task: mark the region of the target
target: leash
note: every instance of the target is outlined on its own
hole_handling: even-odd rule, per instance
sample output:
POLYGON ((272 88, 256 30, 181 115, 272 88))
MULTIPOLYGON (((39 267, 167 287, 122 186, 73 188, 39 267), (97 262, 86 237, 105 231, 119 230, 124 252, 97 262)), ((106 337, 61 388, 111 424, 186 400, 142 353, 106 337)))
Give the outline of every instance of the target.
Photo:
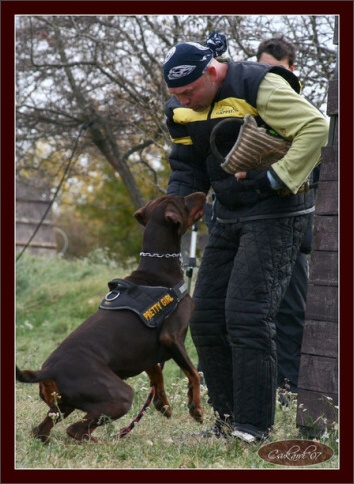
POLYGON ((136 423, 138 423, 144 414, 147 408, 150 404, 152 400, 155 393, 155 387, 153 386, 152 385, 150 393, 144 405, 139 413, 135 419, 126 427, 121 429, 118 436, 118 439, 125 437, 134 427, 136 423))
MULTIPOLYGON (((139 422, 145 413, 153 398, 156 390, 154 385, 151 385, 151 390, 142 408, 136 417, 127 427, 120 429, 118 437, 118 439, 125 437, 135 426, 135 424, 139 422)), ((163 369, 164 363, 160 363, 161 370, 163 369)))

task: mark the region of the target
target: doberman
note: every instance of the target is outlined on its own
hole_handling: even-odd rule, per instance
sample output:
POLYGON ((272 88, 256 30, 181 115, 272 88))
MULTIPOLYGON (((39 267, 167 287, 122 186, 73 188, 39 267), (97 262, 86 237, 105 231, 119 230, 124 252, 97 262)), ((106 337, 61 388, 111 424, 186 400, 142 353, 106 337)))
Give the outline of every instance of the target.
MULTIPOLYGON (((21 370, 16 366, 16 380, 25 383, 39 383, 39 395, 50 406, 46 418, 31 433, 43 442, 48 442, 53 425, 78 409, 86 413, 84 418, 68 427, 67 434, 78 441, 85 440, 98 441, 91 433, 104 422, 104 416, 115 421, 128 412, 133 401, 134 391, 124 380, 145 371, 155 391, 153 402, 156 409, 169 419, 172 413, 165 391, 161 363, 172 358, 188 378, 188 404, 190 416, 202 423, 203 415, 200 398, 200 378, 186 351, 184 343, 194 304, 186 290, 170 315, 163 320, 159 327, 150 327, 142 322, 138 314, 130 309, 106 310, 101 307, 76 328, 52 353, 46 360, 39 371, 21 370)), ((206 198, 204 193, 199 192, 186 196, 166 195, 152 200, 134 213, 134 217, 144 226, 143 246, 138 267, 125 279, 117 280, 132 286, 150 286, 166 288, 173 288, 184 283, 180 257, 181 237, 202 215, 206 198)), ((163 304, 159 304, 144 313, 148 320, 163 304)), ((162 301, 165 305, 177 295, 168 295, 162 301)), ((119 295, 119 291, 111 291, 115 296, 119 295)))

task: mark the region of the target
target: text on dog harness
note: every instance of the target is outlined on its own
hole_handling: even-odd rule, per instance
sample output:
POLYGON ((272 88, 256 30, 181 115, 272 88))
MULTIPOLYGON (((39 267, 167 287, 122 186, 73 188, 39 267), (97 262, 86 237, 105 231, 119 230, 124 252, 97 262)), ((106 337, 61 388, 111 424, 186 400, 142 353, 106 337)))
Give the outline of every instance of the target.
POLYGON ((169 317, 176 308, 181 299, 188 293, 187 287, 184 281, 181 281, 172 288, 160 286, 155 287, 151 286, 138 285, 124 279, 115 279, 107 283, 110 291, 101 302, 99 309, 117 310, 128 309, 136 313, 145 324, 150 328, 155 328, 162 324, 165 319, 169 317))

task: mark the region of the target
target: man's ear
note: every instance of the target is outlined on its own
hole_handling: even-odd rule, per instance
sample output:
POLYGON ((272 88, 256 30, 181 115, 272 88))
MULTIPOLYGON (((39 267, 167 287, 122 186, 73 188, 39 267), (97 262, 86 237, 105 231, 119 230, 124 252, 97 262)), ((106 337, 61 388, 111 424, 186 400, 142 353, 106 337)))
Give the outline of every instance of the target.
POLYGON ((215 80, 217 77, 217 73, 216 68, 212 65, 210 66, 208 66, 207 69, 208 74, 212 80, 215 80))

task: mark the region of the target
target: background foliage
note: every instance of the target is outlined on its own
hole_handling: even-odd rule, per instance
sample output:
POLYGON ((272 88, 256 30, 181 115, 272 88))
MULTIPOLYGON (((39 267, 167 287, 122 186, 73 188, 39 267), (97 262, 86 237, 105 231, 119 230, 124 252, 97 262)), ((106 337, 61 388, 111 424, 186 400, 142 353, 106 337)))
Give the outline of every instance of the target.
POLYGON ((164 121, 164 104, 168 97, 160 67, 169 49, 177 42, 189 40, 205 42, 207 35, 214 29, 224 33, 228 40, 228 56, 234 60, 254 60, 258 43, 265 38, 276 35, 284 35, 295 44, 298 54, 295 72, 303 82, 303 94, 325 113, 328 81, 333 75, 337 50, 333 44, 334 16, 187 16, 142 16, 17 16, 16 21, 16 107, 17 153, 16 176, 28 183, 39 178, 49 182, 54 192, 77 140, 78 144, 69 174, 55 204, 56 223, 67 231, 70 241, 67 256, 83 256, 99 246, 120 259, 137 253, 139 229, 130 214, 148 200, 165 193, 169 173, 168 160, 170 142, 164 121))

